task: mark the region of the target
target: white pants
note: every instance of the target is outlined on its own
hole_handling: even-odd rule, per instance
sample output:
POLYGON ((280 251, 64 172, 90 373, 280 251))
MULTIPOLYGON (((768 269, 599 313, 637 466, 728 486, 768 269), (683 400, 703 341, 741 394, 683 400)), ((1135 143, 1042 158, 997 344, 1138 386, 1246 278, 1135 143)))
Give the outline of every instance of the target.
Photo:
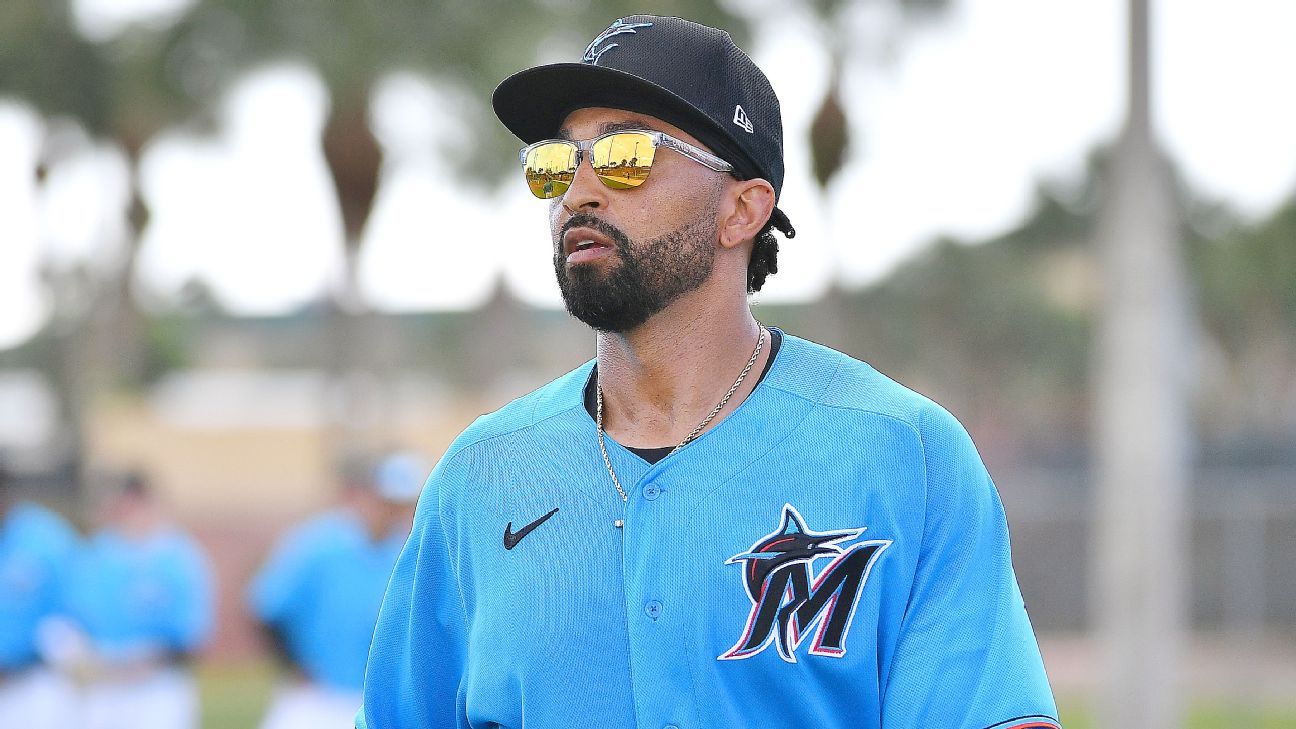
POLYGON ((44 668, 37 668, 0 679, 0 727, 21 727, 25 729, 66 729, 76 726, 75 694, 72 684, 54 671, 44 668))
POLYGON ((167 669, 138 680, 115 682, 107 681, 91 684, 83 690, 81 705, 82 722, 77 729, 197 729, 199 720, 199 704, 197 688, 191 676, 187 672, 176 669, 167 669))
POLYGON ((353 729, 355 716, 360 706, 362 698, 360 693, 334 690, 312 685, 301 685, 277 689, 260 729, 353 729))

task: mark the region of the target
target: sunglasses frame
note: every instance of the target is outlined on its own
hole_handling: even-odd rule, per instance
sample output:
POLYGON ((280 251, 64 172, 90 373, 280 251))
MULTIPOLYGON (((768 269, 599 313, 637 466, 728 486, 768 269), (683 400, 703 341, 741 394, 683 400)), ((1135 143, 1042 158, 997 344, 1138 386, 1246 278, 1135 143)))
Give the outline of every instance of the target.
MULTIPOLYGON (((673 150, 690 159, 717 172, 730 173, 735 171, 734 166, 722 159, 696 146, 663 132, 649 129, 617 129, 587 140, 555 139, 542 140, 528 145, 520 150, 519 161, 525 168, 527 157, 531 151, 544 145, 555 143, 576 146, 576 168, 585 161, 594 144, 611 136, 630 133, 643 134, 650 138, 655 149, 664 147, 673 150)), ((600 178, 600 183, 608 184, 600 178)))

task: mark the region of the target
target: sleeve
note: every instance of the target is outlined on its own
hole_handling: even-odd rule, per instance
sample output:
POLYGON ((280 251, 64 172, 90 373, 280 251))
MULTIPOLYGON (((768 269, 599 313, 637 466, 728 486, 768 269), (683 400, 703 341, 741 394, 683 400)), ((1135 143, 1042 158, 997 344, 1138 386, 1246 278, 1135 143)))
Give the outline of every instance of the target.
POLYGON ((197 544, 185 540, 177 555, 177 607, 171 614, 170 639, 173 649, 183 652, 192 652, 202 647, 210 636, 213 623, 213 605, 214 595, 212 571, 206 556, 197 544))
MULTIPOLYGON (((71 626, 70 615, 75 583, 73 578, 83 547, 75 531, 58 516, 44 515, 35 534, 18 534, 19 544, 25 540, 38 556, 36 562, 22 572, 34 593, 31 598, 32 612, 28 613, 20 607, 25 601, 20 597, 9 605, 9 610, 0 609, 5 624, 0 624, 0 675, 5 668, 23 664, 39 656, 43 660, 51 661, 50 646, 42 637, 48 624, 59 623, 62 627, 71 626)), ((0 589, 12 590, 10 585, 0 585, 0 589)), ((0 601, 13 598, 5 596, 0 601)))
POLYGON ((1057 713, 1040 654, 1011 563, 1006 518, 996 490, 967 432, 948 412, 936 407, 924 416, 920 427, 927 481, 927 500, 922 542, 909 599, 893 657, 883 678, 882 729, 930 726, 971 729, 1056 729, 1057 713))
POLYGON ((51 521, 48 531, 48 547, 47 554, 48 562, 47 583, 44 588, 41 612, 42 616, 65 615, 68 611, 72 582, 72 576, 82 552, 82 543, 74 530, 61 520, 51 521))
POLYGON ((277 544, 266 563, 257 574, 248 588, 247 601, 252 613, 257 620, 267 624, 281 621, 294 610, 299 601, 303 599, 303 590, 312 561, 310 529, 300 528, 286 536, 277 544))
POLYGON ((422 494, 409 538, 397 562, 378 619, 368 661, 361 708, 356 719, 357 729, 467 729, 463 681, 466 646, 465 610, 447 538, 447 519, 440 504, 450 480, 444 458, 429 480, 422 494))

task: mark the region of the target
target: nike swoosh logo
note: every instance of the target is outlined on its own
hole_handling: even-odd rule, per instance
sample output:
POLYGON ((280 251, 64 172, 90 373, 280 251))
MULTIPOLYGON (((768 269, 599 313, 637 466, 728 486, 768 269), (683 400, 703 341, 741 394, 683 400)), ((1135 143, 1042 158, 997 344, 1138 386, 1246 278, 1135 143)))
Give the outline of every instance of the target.
POLYGON ((503 539, 505 550, 512 550, 520 541, 532 531, 558 512, 559 508, 555 508, 548 513, 523 527, 516 533, 512 532, 512 521, 507 524, 503 539))

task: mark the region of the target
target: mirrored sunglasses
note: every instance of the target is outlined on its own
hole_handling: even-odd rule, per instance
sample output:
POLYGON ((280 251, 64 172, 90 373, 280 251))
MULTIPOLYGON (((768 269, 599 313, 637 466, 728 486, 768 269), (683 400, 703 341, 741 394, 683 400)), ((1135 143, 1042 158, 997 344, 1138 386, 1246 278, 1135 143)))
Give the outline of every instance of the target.
POLYGON ((612 189, 627 189, 640 186, 647 180, 659 148, 669 148, 715 171, 732 173, 734 166, 704 150, 662 132, 647 130, 626 130, 611 132, 586 141, 558 140, 543 140, 521 149, 520 157, 528 187, 537 198, 550 199, 563 195, 569 188, 583 157, 587 154, 594 173, 603 184, 612 189))

